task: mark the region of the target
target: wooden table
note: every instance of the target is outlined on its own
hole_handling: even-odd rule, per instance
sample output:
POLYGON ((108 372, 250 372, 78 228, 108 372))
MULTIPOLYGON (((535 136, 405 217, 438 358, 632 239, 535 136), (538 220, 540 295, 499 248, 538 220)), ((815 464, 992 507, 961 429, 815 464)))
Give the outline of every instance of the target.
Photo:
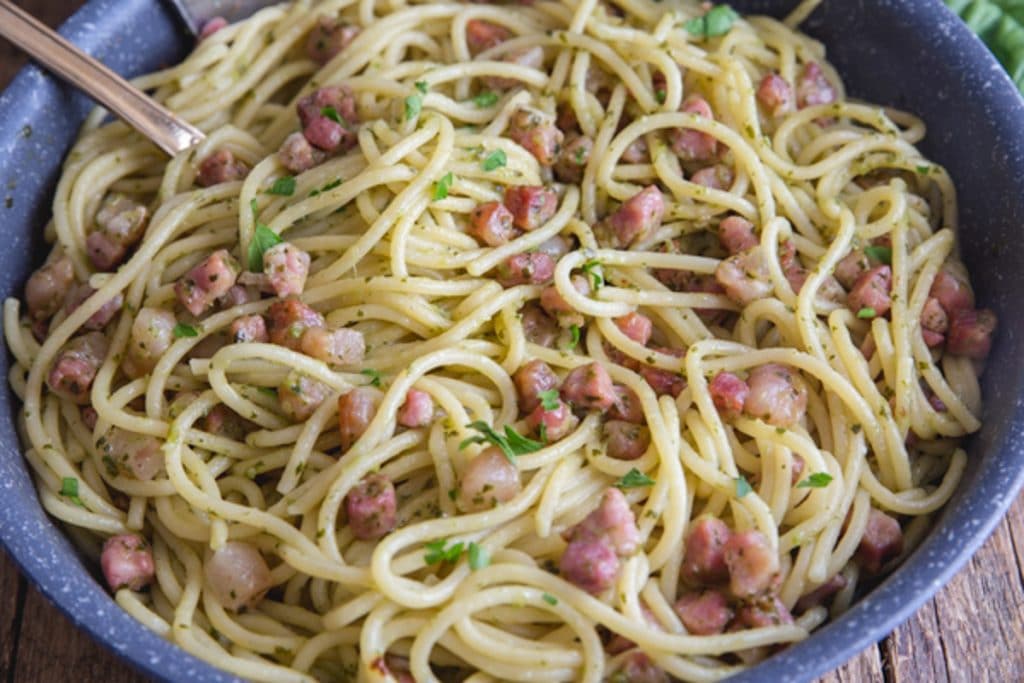
MULTIPOLYGON (((890 683, 972 683, 982 681, 1009 683, 1024 681, 1024 497, 1020 498, 981 550, 946 588, 889 637, 869 648, 836 671, 820 679, 818 683, 869 683, 880 680, 890 683)), ((80 683, 134 683, 146 680, 80 631, 19 574, 17 569, 0 549, 0 680, 4 683, 41 683, 70 680, 80 683)), ((52 26, 62 22, 83 0, 17 0, 20 4, 52 26)), ((25 62, 12 48, 0 42, 0 90, 25 62)))

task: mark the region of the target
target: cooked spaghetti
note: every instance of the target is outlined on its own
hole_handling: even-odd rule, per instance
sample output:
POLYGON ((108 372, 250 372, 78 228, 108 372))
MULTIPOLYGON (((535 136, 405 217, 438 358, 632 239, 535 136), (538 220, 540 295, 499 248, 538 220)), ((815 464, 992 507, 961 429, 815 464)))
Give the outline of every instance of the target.
POLYGON ((89 118, 64 167, 46 234, 53 251, 26 286, 26 304, 5 302, 5 335, 16 362, 9 380, 24 404, 21 426, 42 502, 101 568, 120 605, 154 631, 216 666, 252 680, 700 681, 721 679, 807 636, 910 552, 959 481, 967 459, 960 440, 980 427, 979 375, 996 326, 992 312, 978 309, 955 248, 956 196, 948 174, 915 149, 926 128, 910 114, 849 100, 821 45, 791 28, 815 3, 804 3, 789 24, 698 3, 537 1, 520 5, 340 1, 275 6, 239 24, 212 23, 188 60, 136 83, 209 135, 203 144, 169 161, 150 143, 98 111, 89 118))

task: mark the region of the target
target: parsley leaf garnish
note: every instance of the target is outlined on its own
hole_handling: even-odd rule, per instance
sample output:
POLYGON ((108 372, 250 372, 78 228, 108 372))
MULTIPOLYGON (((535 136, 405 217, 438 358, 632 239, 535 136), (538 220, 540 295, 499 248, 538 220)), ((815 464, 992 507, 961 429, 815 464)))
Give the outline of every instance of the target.
POLYGON ((660 104, 664 104, 666 97, 666 91, 661 89, 657 89, 655 93, 655 97, 656 101, 660 104))
POLYGON ((561 404, 559 397, 559 391, 556 389, 552 389, 540 392, 539 391, 538 397, 544 410, 549 411, 557 410, 561 404))
POLYGON ((828 486, 834 478, 831 475, 825 472, 817 472, 812 474, 806 479, 800 482, 796 486, 796 488, 823 488, 828 486))
POLYGON ((471 542, 468 547, 468 559, 470 568, 475 571, 487 567, 490 563, 490 555, 486 549, 474 542, 471 542))
POLYGON ((326 106, 320 109, 320 114, 323 116, 339 124, 343 123, 342 122, 342 118, 337 110, 334 106, 326 106))
POLYGON ((77 478, 70 477, 66 477, 62 479, 60 495, 66 497, 74 504, 84 508, 85 506, 81 499, 79 497, 79 482, 77 478))
POLYGON ((405 120, 408 121, 417 117, 420 113, 422 109, 422 99, 420 95, 411 95, 406 97, 404 102, 405 112, 405 120))
POLYGON ((484 108, 492 106, 498 101, 499 97, 496 93, 488 90, 483 90, 472 99, 478 108, 484 108))
POLYGON ((453 564, 457 562, 463 553, 464 543, 460 542, 456 543, 449 548, 445 547, 447 543, 447 539, 441 539, 425 543, 426 553, 424 557, 426 564, 431 565, 445 562, 453 564))
POLYGON ((199 331, 194 326, 183 323, 178 323, 173 329, 173 334, 175 338, 190 338, 199 336, 199 331))
POLYGON ((644 474, 635 468, 632 468, 629 472, 617 481, 614 486, 621 489, 634 488, 640 488, 652 486, 656 483, 653 479, 644 474))
POLYGON ((864 254, 871 259, 890 266, 892 262, 892 250, 890 247, 878 245, 873 245, 864 248, 864 254))
POLYGON ((927 175, 931 170, 931 166, 925 165, 917 165, 916 168, 917 173, 923 175, 927 175))
POLYGON ((605 284, 605 281, 602 272, 598 269, 602 266, 601 262, 595 259, 591 259, 583 264, 582 269, 591 280, 591 285, 593 290, 596 291, 605 284))
POLYGON ((263 258, 264 252, 283 241, 280 236, 263 224, 257 223, 253 238, 250 244, 248 253, 249 269, 252 272, 263 272, 263 258))
POLYGON ((685 29, 692 35, 702 38, 718 37, 727 34, 731 29, 734 22, 739 16, 729 5, 719 5, 714 7, 704 15, 687 21, 684 25, 685 29))
POLYGON ((484 160, 482 164, 483 171, 492 171, 507 165, 507 157, 504 150, 498 149, 490 153, 484 160))
POLYGON ((752 492, 752 487, 743 475, 741 475, 735 479, 736 496, 741 499, 752 492))
POLYGON ((361 374, 370 378, 370 384, 375 387, 382 387, 381 374, 378 370, 367 368, 365 369, 361 370, 361 374))
POLYGON ((542 448, 543 444, 523 436, 516 432, 514 428, 506 424, 503 435, 497 432, 484 421, 475 421, 465 426, 481 433, 481 435, 470 437, 460 443, 459 447, 460 451, 471 444, 490 443, 500 448, 510 462, 514 463, 517 456, 538 451, 542 448))
POLYGON ((871 307, 864 307, 857 311, 856 317, 860 319, 872 319, 876 317, 877 313, 875 309, 871 307))
POLYGON ((277 179, 268 191, 269 194, 283 196, 291 196, 294 194, 296 186, 296 181, 294 177, 290 176, 285 176, 277 179))
POLYGON ((417 81, 414 85, 419 92, 426 94, 428 90, 428 83, 425 81, 417 81))
POLYGON ((435 201, 444 199, 448 197, 449 191, 454 180, 453 173, 449 172, 435 183, 433 197, 435 201))
POLYGON ((541 595, 543 600, 550 605, 554 606, 558 604, 558 599, 554 596, 546 592, 541 595))

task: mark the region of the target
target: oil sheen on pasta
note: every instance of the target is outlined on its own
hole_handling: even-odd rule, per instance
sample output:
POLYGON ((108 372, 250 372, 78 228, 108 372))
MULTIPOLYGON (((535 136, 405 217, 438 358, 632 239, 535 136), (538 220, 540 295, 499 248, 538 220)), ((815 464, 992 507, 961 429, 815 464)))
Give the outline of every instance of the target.
POLYGON ((966 463, 961 438, 979 428, 978 380, 996 325, 992 312, 978 309, 955 248, 956 195, 947 173, 916 150, 926 127, 912 115, 849 100, 821 45, 776 20, 683 2, 538 0, 521 4, 302 2, 270 8, 235 26, 213 21, 187 61, 136 82, 209 135, 201 146, 170 161, 124 125, 92 114, 66 162, 46 231, 53 252, 26 287, 26 302, 5 303, 5 336, 16 361, 9 380, 25 405, 20 425, 43 505, 101 567, 118 603, 147 626, 215 666, 252 680, 701 681, 721 679, 803 639, 911 551, 956 486, 966 463))

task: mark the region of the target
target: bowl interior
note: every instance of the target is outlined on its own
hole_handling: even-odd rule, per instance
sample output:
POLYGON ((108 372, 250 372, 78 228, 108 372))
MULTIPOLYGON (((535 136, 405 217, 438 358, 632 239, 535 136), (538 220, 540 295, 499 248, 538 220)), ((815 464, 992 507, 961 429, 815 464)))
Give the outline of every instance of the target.
MULTIPOLYGON (((922 116, 930 128, 923 152, 949 169, 960 192, 961 248, 981 302, 997 311, 1001 327, 983 384, 986 405, 985 426, 970 442, 971 460, 960 488, 925 542, 902 567, 837 621, 735 680, 803 681, 836 666, 892 630, 953 575, 983 541, 1015 496, 1024 475, 1024 406, 1019 399, 1024 393, 1024 349, 1016 333, 1024 323, 1024 303, 1013 294, 1024 290, 1024 251, 1010 248, 1024 218, 1024 202, 1015 180, 1024 176, 1024 107, 1012 84, 986 50, 938 0, 862 1, 826 0, 803 28, 825 43, 852 96, 908 110, 922 116)), ((0 539, 30 578, 79 625, 154 678, 165 680, 226 681, 235 679, 178 650, 120 610, 39 505, 14 430, 17 401, 7 388, 0 392, 0 482, 5 492, 5 505, 0 506, 0 539)), ((24 280, 43 255, 42 227, 49 218, 51 197, 62 160, 91 104, 85 97, 29 66, 0 98, 0 216, 8 246, 0 254, 0 285, 4 297, 21 295, 24 280)), ((121 73, 136 75, 174 63, 184 55, 192 40, 159 0, 93 0, 63 28, 62 33, 121 73)), ((794 0, 750 0, 731 3, 740 10, 781 15, 796 4, 794 0)), ((9 356, 0 353, 0 370, 9 371, 9 356)))

